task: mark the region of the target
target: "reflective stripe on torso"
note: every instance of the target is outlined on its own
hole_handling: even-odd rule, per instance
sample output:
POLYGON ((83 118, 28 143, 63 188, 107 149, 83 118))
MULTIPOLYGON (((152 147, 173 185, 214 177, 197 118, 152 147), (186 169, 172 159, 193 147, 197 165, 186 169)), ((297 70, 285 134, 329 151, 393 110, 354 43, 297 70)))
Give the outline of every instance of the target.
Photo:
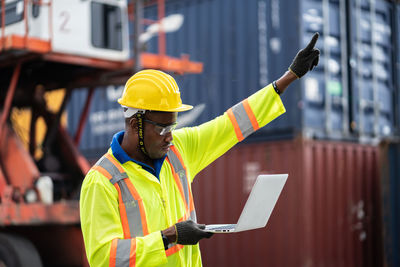
MULTIPOLYGON (((118 192, 119 204, 119 208, 124 235, 124 239, 114 239, 111 246, 110 265, 118 267, 123 266, 135 266, 128 263, 133 259, 129 256, 136 253, 136 244, 135 237, 141 237, 149 234, 148 229, 146 216, 143 201, 120 163, 107 152, 92 168, 100 172, 114 185, 118 192)), ((185 205, 185 214, 179 221, 190 219, 196 222, 196 216, 192 194, 187 176, 187 172, 180 154, 173 145, 167 155, 166 160, 170 166, 176 185, 179 190, 180 194, 185 205)), ((183 245, 171 244, 166 252, 168 257, 183 248, 183 245)))
POLYGON ((191 190, 187 176, 187 172, 180 154, 178 150, 177 150, 175 146, 171 146, 167 154, 167 162, 171 165, 171 169, 173 173, 173 176, 180 192, 182 198, 185 202, 186 208, 186 214, 189 214, 189 218, 195 222, 197 222, 196 211, 195 213, 193 198, 191 190))
POLYGON ((144 206, 143 202, 132 183, 128 178, 127 174, 122 167, 120 163, 116 160, 107 152, 95 165, 93 168, 99 171, 108 178, 110 182, 114 185, 118 192, 119 200, 119 208, 124 235, 124 239, 147 235, 148 231, 144 206))

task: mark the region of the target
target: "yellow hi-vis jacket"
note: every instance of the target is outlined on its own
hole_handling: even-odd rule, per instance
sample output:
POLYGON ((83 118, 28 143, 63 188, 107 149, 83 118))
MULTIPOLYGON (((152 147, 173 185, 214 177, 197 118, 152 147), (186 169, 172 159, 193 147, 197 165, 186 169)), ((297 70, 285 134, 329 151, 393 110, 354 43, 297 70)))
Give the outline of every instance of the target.
POLYGON ((82 185, 80 203, 81 224, 87 257, 91 266, 95 267, 106 266, 202 266, 199 245, 171 245, 169 249, 165 251, 160 231, 165 229, 180 221, 188 219, 196 220, 190 184, 199 172, 237 143, 285 112, 283 104, 270 84, 236 105, 220 116, 197 127, 183 128, 173 132, 173 146, 162 166, 159 176, 160 180, 137 164, 131 161, 120 164, 112 154, 111 148, 87 174, 82 185))

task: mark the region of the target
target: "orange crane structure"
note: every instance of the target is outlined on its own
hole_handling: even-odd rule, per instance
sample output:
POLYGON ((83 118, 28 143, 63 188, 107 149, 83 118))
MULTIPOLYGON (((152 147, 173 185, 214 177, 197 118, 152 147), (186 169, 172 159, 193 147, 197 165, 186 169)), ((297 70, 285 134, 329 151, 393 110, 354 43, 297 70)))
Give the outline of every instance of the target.
POLYGON ((162 29, 161 21, 165 16, 165 5, 164 0, 142 2, 138 0, 130 3, 119 0, 0 0, 0 202, 0 266, 88 266, 85 255, 79 223, 79 193, 81 183, 90 166, 86 159, 81 155, 77 148, 88 114, 93 91, 96 86, 112 84, 122 84, 136 71, 142 68, 154 68, 181 74, 202 72, 202 63, 190 61, 187 55, 177 58, 166 55, 165 40, 165 33, 162 29), (59 122, 73 88, 87 87, 90 91, 85 105, 82 109, 79 126, 75 136, 71 137, 59 122), (10 113, 13 108, 27 108, 31 113, 30 128, 27 149, 11 124, 10 113), (159 24, 158 41, 160 53, 154 54, 142 52, 139 40, 142 26, 147 23, 159 24), (50 111, 44 97, 44 93, 61 88, 65 88, 65 94, 58 112, 50 111), (143 4, 156 4, 158 9, 158 20, 150 21, 143 18, 143 4), (41 117, 47 126, 43 143, 37 144, 35 122, 41 117), (134 20, 135 29, 133 39, 129 34, 129 20, 134 20), (43 152, 40 158, 34 157, 34 149, 39 146, 43 152))

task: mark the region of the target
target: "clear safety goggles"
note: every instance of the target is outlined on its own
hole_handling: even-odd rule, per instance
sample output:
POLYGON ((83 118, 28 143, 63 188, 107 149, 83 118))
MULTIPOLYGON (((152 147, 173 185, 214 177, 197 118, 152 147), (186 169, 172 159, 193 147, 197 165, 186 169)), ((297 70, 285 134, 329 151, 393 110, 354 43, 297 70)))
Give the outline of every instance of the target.
POLYGON ((159 135, 163 136, 169 133, 175 129, 177 125, 177 123, 175 123, 168 125, 158 123, 147 119, 143 119, 143 121, 151 124, 154 125, 154 129, 159 135))

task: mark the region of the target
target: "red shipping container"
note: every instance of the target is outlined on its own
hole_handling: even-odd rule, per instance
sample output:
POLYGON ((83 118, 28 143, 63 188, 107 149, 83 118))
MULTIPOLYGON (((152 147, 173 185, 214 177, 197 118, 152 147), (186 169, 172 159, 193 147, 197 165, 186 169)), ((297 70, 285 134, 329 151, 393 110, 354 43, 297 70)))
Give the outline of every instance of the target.
POLYGON ((193 190, 199 223, 235 223, 238 218, 257 175, 261 173, 289 173, 288 179, 266 228, 234 234, 216 234, 209 240, 200 241, 204 266, 294 266, 332 266, 336 267, 382 266, 382 246, 379 201, 380 197, 378 167, 378 147, 351 143, 305 140, 300 138, 293 140, 238 145, 199 174, 194 181, 193 190))

